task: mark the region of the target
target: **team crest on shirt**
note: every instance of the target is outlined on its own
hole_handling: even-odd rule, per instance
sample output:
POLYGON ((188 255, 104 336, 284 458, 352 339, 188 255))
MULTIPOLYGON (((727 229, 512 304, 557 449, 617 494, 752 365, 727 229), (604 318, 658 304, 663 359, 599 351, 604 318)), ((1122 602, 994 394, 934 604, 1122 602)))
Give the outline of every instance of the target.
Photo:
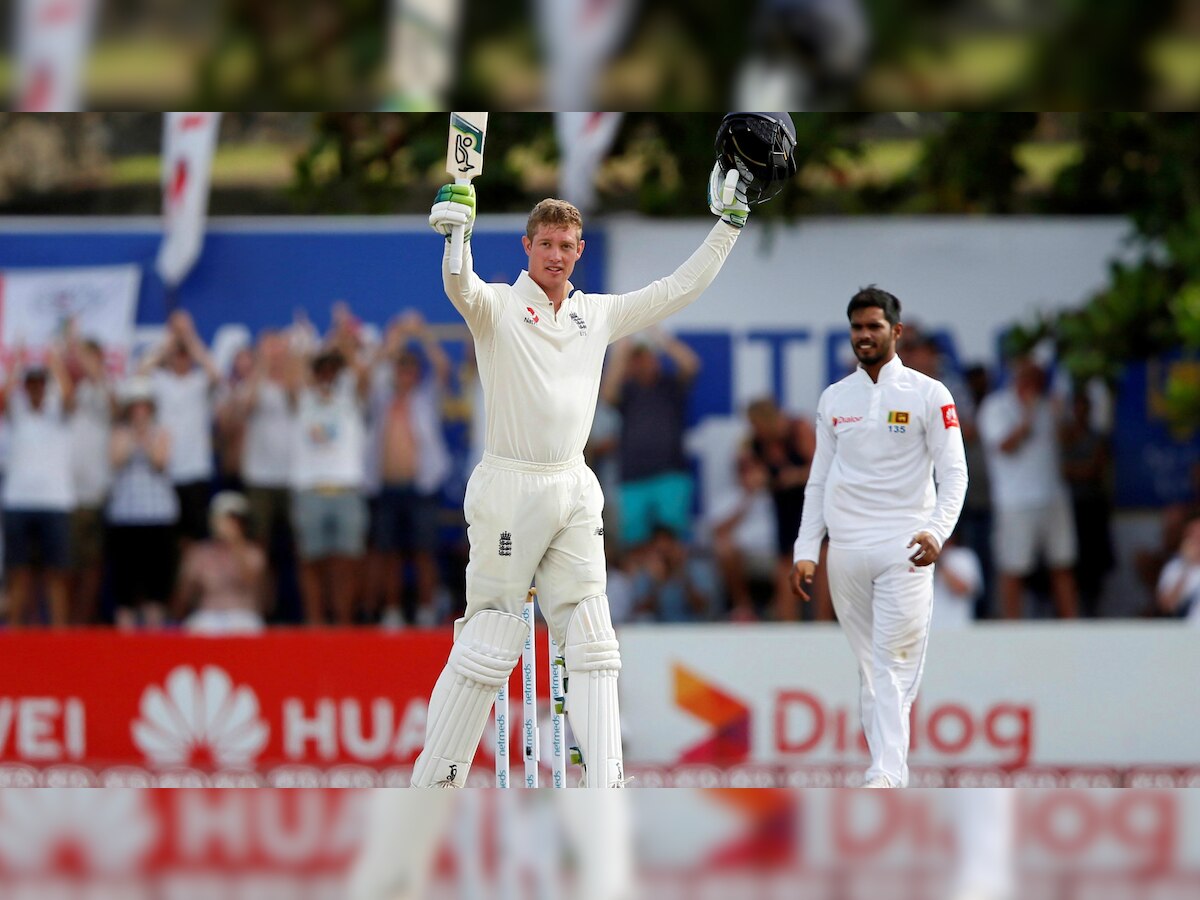
POLYGON ((586 336, 587 332, 587 327, 586 323, 581 316, 574 312, 570 312, 569 317, 577 327, 581 335, 586 336))

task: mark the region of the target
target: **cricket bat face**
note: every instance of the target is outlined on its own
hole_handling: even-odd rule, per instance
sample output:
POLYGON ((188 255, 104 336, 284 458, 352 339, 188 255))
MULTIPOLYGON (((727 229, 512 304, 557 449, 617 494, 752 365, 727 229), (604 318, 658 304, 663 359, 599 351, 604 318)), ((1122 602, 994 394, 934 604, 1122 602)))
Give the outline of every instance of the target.
POLYGON ((482 173, 485 139, 488 116, 488 112, 451 112, 447 159, 447 171, 456 181, 463 182, 469 181, 482 173))

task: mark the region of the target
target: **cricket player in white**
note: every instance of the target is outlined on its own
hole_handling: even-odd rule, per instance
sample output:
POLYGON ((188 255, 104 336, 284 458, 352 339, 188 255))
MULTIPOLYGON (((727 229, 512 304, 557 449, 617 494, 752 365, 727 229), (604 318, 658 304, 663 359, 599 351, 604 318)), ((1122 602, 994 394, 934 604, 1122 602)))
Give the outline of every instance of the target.
POLYGON ((933 597, 933 565, 958 520, 967 487, 967 469, 956 409, 950 393, 943 384, 904 366, 895 349, 902 330, 899 301, 888 292, 870 286, 854 295, 848 308, 852 346, 859 363, 855 372, 824 390, 818 405, 817 446, 807 487, 801 525, 794 548, 793 591, 807 601, 823 537, 828 534, 828 576, 835 611, 858 662, 861 685, 860 713, 872 760, 864 782, 867 787, 906 787, 911 711, 923 670, 933 597))
MULTIPOLYGON (((527 630, 520 613, 526 591, 535 577, 549 628, 563 650, 568 682, 565 712, 581 753, 587 787, 618 786, 624 781, 617 695, 620 655, 608 608, 599 483, 583 462, 582 451, 592 425, 606 348, 611 342, 656 323, 697 299, 718 273, 749 214, 744 181, 729 200, 723 188, 726 174, 718 163, 709 181, 710 208, 721 218, 698 250, 672 274, 637 291, 614 295, 593 295, 574 290, 569 278, 584 249, 579 210, 560 200, 544 200, 532 211, 522 242, 530 264, 513 285, 485 283, 474 274, 468 241, 461 275, 450 274, 448 251, 442 262, 445 291, 472 331, 486 406, 485 454, 468 482, 464 503, 470 549, 466 578, 467 614, 456 623, 454 647, 430 698, 425 747, 414 765, 413 786, 460 786, 464 783, 498 689, 506 681, 520 655, 527 630)), ((430 226, 447 237, 455 225, 472 226, 476 199, 471 185, 445 185, 432 208, 430 226)))

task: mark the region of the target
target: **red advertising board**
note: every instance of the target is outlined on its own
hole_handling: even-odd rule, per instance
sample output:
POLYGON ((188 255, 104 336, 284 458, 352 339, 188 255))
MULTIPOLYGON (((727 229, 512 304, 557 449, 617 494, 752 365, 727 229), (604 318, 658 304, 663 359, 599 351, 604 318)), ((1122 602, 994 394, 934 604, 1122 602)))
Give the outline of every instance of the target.
MULTIPOLYGON (((174 634, 129 635, 103 631, 0 634, 0 784, 11 786, 51 784, 269 784, 283 786, 371 786, 380 783, 379 773, 391 773, 388 784, 407 783, 407 771, 422 746, 428 696, 452 643, 449 631, 412 631, 391 635, 375 631, 274 631, 256 637, 200 638, 174 634)), ((548 709, 545 672, 539 672, 543 713, 548 709)), ((490 741, 481 744, 481 759, 489 754, 490 741)), ((513 696, 519 696, 519 677, 514 673, 513 696)))

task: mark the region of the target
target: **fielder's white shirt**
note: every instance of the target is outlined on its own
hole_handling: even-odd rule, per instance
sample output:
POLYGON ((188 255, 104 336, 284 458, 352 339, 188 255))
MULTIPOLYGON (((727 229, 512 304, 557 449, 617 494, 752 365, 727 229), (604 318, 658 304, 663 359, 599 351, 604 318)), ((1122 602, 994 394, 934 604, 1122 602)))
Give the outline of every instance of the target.
POLYGON ((587 294, 568 285, 568 295, 555 315, 552 303, 525 271, 513 285, 483 283, 473 272, 469 242, 464 251, 463 274, 456 276, 448 272, 449 243, 442 266, 446 293, 473 333, 486 411, 485 452, 501 457, 540 464, 565 463, 581 455, 592 425, 607 344, 656 323, 693 302, 715 278, 741 230, 718 221, 700 248, 672 274, 643 288, 623 294, 587 294))
POLYGON ((822 538, 828 533, 831 544, 846 549, 866 548, 925 530, 943 544, 956 525, 964 501, 968 479, 963 443, 955 405, 948 389, 939 382, 905 366, 897 356, 882 367, 877 383, 861 368, 824 390, 818 404, 817 448, 806 490, 802 522, 794 548, 793 559, 817 561, 822 538))

